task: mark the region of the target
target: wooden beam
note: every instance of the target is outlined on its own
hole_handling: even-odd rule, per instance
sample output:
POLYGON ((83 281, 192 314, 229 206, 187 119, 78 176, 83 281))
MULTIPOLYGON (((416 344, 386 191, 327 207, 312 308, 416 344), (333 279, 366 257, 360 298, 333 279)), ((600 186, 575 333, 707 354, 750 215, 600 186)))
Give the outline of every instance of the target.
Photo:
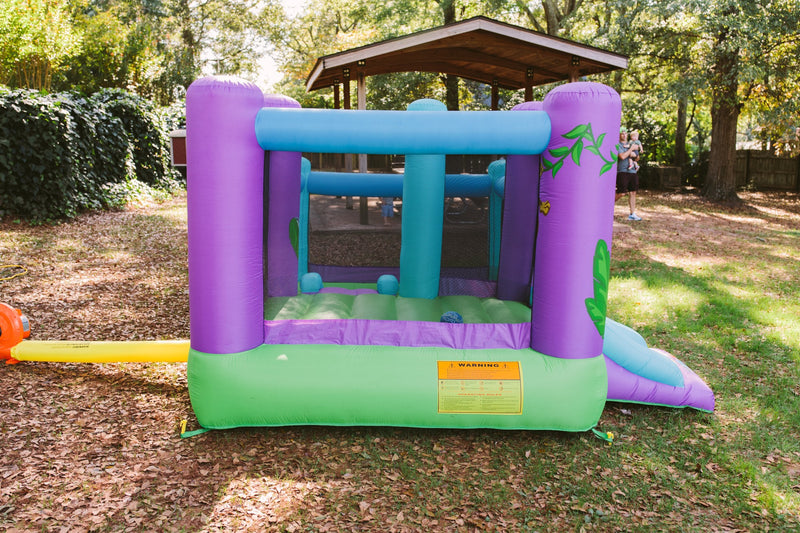
MULTIPOLYGON (((517 80, 504 75, 511 71, 501 72, 488 72, 475 69, 469 67, 431 61, 424 64, 420 63, 409 67, 406 71, 429 72, 436 73, 451 74, 459 77, 476 81, 490 85, 495 78, 501 88, 516 90, 523 87, 522 78, 518 76, 517 80)), ((379 66, 371 68, 369 75, 398 72, 397 68, 390 65, 385 66, 379 66)), ((552 82, 563 78, 563 76, 553 78, 552 82)))
MULTIPOLYGON (((485 79, 488 75, 484 68, 470 67, 470 65, 488 65, 495 73, 499 68, 506 72, 498 77, 515 80, 518 89, 522 87, 526 69, 530 63, 506 59, 484 52, 460 48, 438 48, 431 50, 410 51, 384 57, 370 64, 368 75, 376 74, 376 69, 380 69, 383 73, 392 72, 385 69, 390 68, 394 69, 407 67, 411 70, 430 70, 426 68, 416 68, 431 65, 449 65, 450 69, 457 69, 453 73, 462 77, 461 71, 482 72, 485 79)), ((564 74, 546 68, 538 65, 536 69, 537 74, 545 77, 550 76, 556 79, 563 79, 564 74)))
POLYGON ((491 110, 495 111, 499 109, 499 93, 497 81, 496 80, 492 82, 491 91, 491 110))
POLYGON ((334 86, 334 109, 340 109, 341 107, 340 94, 340 85, 336 79, 333 88, 334 86))
POLYGON ((387 56, 386 59, 393 57, 399 57, 405 61, 418 62, 434 59, 438 62, 447 61, 455 61, 467 63, 474 63, 490 65, 494 67, 501 67, 516 72, 523 72, 526 65, 522 62, 510 58, 497 55, 483 51, 460 46, 458 47, 452 47, 432 48, 416 51, 412 51, 404 52, 395 56, 387 56))

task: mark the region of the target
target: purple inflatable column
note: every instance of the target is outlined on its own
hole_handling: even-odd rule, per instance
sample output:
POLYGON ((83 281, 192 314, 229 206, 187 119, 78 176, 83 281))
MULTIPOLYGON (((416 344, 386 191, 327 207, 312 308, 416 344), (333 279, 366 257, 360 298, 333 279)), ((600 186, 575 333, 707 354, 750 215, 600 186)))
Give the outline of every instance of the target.
POLYGON ((560 86, 549 93, 544 100, 544 109, 550 117, 552 126, 550 142, 542 157, 543 171, 540 184, 539 217, 533 287, 531 347, 544 354, 562 358, 586 358, 598 356, 602 351, 608 281, 608 265, 612 234, 616 171, 615 144, 617 140, 621 117, 621 103, 619 95, 611 88, 598 83, 578 82, 560 86))
MULTIPOLYGON (((497 298, 504 300, 512 300, 529 304, 532 277, 534 246, 536 233, 537 213, 536 205, 538 200, 540 156, 536 155, 507 155, 502 231, 497 286, 497 298)), ((543 106, 542 102, 525 102, 514 107, 511 111, 542 110, 543 106)))
POLYGON ((263 343, 263 174, 264 152, 257 143, 255 135, 255 118, 264 101, 264 95, 255 84, 229 77, 203 78, 193 83, 187 91, 187 139, 188 243, 191 347, 195 350, 207 353, 233 353, 248 350, 263 343))
MULTIPOLYGON (((269 156, 268 189, 265 190, 265 201, 268 201, 267 224, 266 232, 267 236, 267 296, 273 297, 297 295, 298 281, 298 252, 292 243, 291 235, 299 236, 299 216, 301 185, 300 173, 301 167, 301 152, 288 152, 270 151, 269 156)), ((280 95, 266 95, 263 107, 285 107, 300 108, 300 104, 294 99, 280 95)))

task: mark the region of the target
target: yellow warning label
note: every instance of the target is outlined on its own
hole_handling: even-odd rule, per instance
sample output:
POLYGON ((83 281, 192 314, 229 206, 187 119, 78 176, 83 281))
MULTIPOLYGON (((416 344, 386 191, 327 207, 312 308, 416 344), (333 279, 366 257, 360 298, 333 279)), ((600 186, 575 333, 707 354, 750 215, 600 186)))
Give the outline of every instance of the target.
POLYGON ((443 413, 499 414, 522 414, 522 380, 518 362, 438 361, 438 412, 443 413))

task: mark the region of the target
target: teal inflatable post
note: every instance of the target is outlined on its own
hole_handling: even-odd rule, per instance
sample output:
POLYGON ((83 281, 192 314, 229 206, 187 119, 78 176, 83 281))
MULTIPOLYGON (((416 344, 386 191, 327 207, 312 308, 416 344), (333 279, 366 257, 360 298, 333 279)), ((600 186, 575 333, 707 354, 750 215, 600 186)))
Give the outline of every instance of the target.
POLYGON ((310 200, 308 187, 308 183, 311 167, 310 161, 302 157, 301 164, 301 189, 300 200, 299 223, 298 252, 298 279, 308 272, 308 242, 310 206, 310 200))
POLYGON ((502 221, 502 211, 504 192, 506 163, 505 160, 497 160, 489 164, 488 173, 491 181, 491 185, 489 197, 489 279, 497 282, 500 256, 501 233, 502 221))
MULTIPOLYGON (((445 171, 445 155, 407 155, 403 185, 403 212, 401 230, 400 281, 399 296, 432 299, 438 297, 442 241, 445 171)), ((445 111, 446 107, 439 100, 423 99, 411 103, 408 107, 408 111, 445 111)))

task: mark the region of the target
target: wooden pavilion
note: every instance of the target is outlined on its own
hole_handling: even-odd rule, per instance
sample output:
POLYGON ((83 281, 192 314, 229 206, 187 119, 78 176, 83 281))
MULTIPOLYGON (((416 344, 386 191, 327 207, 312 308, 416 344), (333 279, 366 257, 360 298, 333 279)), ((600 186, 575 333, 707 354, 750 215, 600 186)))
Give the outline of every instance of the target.
MULTIPOLYGON (((413 71, 443 73, 481 82, 491 86, 491 110, 497 110, 499 106, 499 89, 525 90, 525 101, 532 100, 534 86, 563 81, 577 81, 579 77, 627 68, 628 57, 565 39, 551 36, 522 27, 479 16, 450 24, 320 57, 308 77, 305 90, 311 91, 333 86, 334 92, 334 108, 351 109, 351 81, 357 80, 357 109, 366 109, 366 78, 371 75, 413 71), (343 99, 339 94, 343 86, 343 99)), ((368 224, 366 198, 361 198, 360 213, 360 224, 368 224)), ((360 154, 358 160, 359 172, 367 172, 367 155, 360 154)), ((352 170, 352 161, 347 157, 344 161, 347 172, 352 170)), ((352 200, 348 197, 347 207, 352 208, 352 200)))
POLYGON ((447 25, 320 57, 307 78, 306 89, 310 91, 332 86, 334 90, 335 108, 340 106, 339 87, 343 83, 345 108, 350 108, 350 82, 356 79, 358 109, 366 108, 365 78, 370 75, 412 71, 445 73, 488 84, 492 89, 492 109, 498 109, 498 89, 525 90, 525 100, 532 100, 532 87, 559 81, 576 81, 579 77, 627 68, 628 60, 626 56, 480 16, 447 25))

